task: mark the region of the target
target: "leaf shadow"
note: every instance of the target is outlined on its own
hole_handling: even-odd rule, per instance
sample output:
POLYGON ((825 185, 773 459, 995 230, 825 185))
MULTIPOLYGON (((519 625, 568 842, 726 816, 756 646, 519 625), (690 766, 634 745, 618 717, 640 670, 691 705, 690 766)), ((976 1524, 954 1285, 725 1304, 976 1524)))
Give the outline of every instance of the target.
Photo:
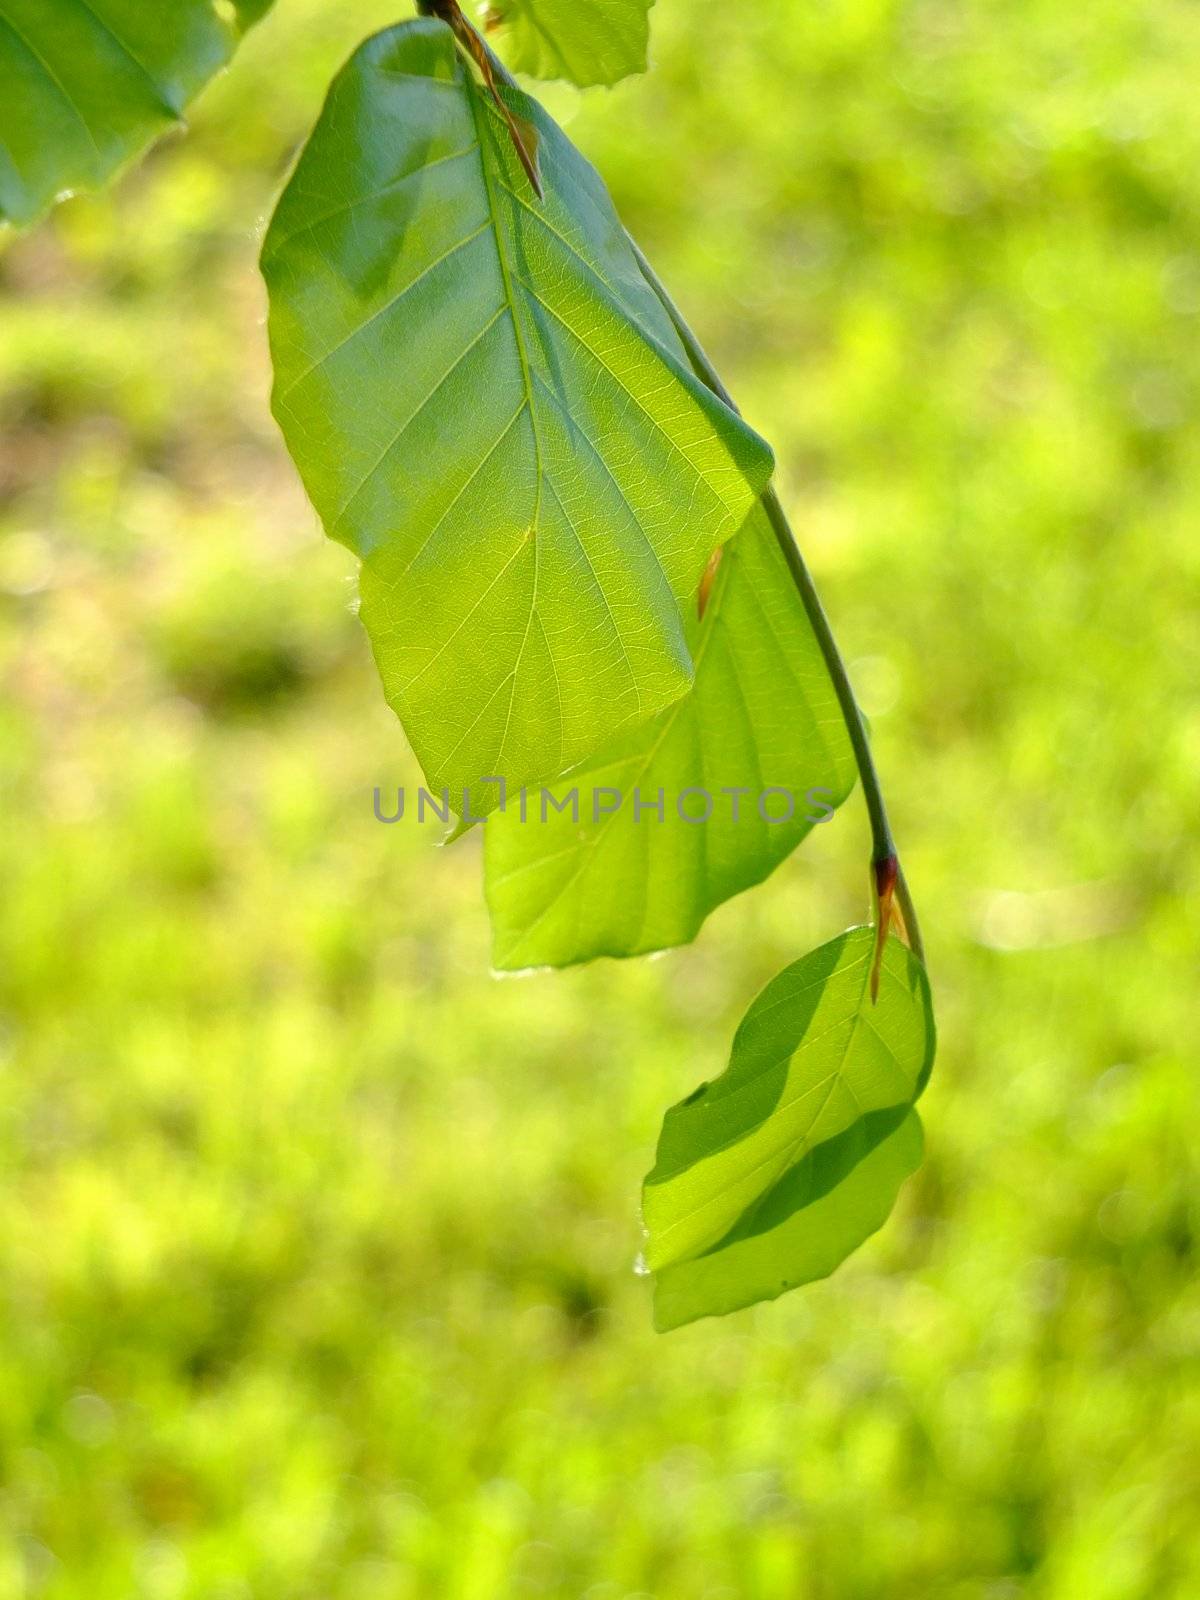
POLYGON ((793 1054, 805 1038, 829 980, 839 964, 844 947, 854 930, 850 930, 805 957, 803 989, 789 989, 787 981, 794 967, 779 975, 763 992, 747 1014, 734 1039, 730 1066, 717 1078, 703 1084, 665 1114, 655 1166, 646 1183, 662 1184, 701 1160, 742 1141, 769 1119, 779 1104, 788 1081, 793 1054), (786 1003, 787 1031, 781 1031, 775 1011, 776 1002, 780 1011, 786 1003))
POLYGON ((713 1254, 735 1243, 775 1229, 791 1217, 828 1194, 849 1175, 858 1164, 896 1130, 913 1109, 909 1102, 868 1113, 838 1135, 813 1147, 748 1209, 726 1235, 702 1254, 713 1254))

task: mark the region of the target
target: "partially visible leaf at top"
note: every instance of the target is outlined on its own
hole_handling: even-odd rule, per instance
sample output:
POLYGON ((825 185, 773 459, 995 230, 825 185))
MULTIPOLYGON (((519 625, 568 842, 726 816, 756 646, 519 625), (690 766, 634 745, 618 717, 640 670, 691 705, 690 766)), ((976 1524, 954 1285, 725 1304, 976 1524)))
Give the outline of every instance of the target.
POLYGON ((829 1273, 887 1219, 902 1181, 921 1161, 921 1135, 913 1105, 925 1086, 934 1058, 935 1034, 927 979, 921 962, 893 936, 886 942, 877 1004, 868 996, 875 930, 865 927, 850 930, 787 967, 759 995, 737 1031, 727 1071, 668 1112, 643 1197, 647 1265, 655 1272, 655 1320, 660 1329, 743 1307, 829 1273))
POLYGON ((214 0, 15 0, 0 0, 0 220, 26 226, 66 193, 97 188, 164 130, 182 121, 185 106, 232 55, 243 32, 268 9, 272 0, 235 0, 223 7, 214 0))
POLYGON ((580 86, 610 85, 627 76, 646 71, 649 33, 649 11, 655 0, 492 0, 488 14, 499 23, 506 57, 515 71, 544 79, 566 79, 580 86))
POLYGON ((521 92, 502 90, 513 113, 536 128, 546 203, 536 201, 502 118, 464 64, 444 23, 421 19, 367 40, 340 75, 272 220, 263 251, 275 376, 273 409, 327 532, 360 555, 362 612, 386 689, 433 789, 448 788, 457 807, 464 789, 476 816, 497 803, 493 774, 511 786, 556 776, 680 697, 693 679, 682 607, 690 603, 713 548, 738 528, 772 470, 770 449, 694 377, 674 328, 644 278, 601 181, 548 116, 521 92))
POLYGON ((688 942, 714 907, 766 877, 851 791, 856 765, 831 680, 764 509, 758 504, 739 533, 726 545, 702 620, 691 610, 689 641, 697 668, 693 692, 556 784, 545 804, 539 793, 488 820, 485 842, 486 891, 493 927, 493 963, 499 969, 565 965, 602 955, 627 956, 688 942))

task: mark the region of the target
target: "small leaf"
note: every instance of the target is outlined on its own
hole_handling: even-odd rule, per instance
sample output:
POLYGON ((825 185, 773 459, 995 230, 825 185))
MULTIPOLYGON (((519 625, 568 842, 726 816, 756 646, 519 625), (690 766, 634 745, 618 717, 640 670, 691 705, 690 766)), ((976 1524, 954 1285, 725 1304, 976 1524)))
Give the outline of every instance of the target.
POLYGON ((738 535, 724 547, 703 619, 689 619, 689 644, 697 666, 692 693, 552 787, 553 805, 531 793, 524 822, 516 805, 488 820, 485 842, 486 891, 493 927, 493 964, 500 970, 578 962, 600 955, 627 956, 688 942, 714 907, 765 878, 851 790, 855 763, 832 683, 764 510, 757 506, 738 535), (635 817, 634 798, 652 802, 662 789, 664 821, 645 808, 635 817), (703 824, 682 817, 700 815, 711 798, 712 818, 703 824), (580 795, 578 819, 567 799, 573 788, 580 795))
POLYGON ((580 86, 610 85, 629 75, 646 71, 651 0, 495 0, 488 10, 492 25, 500 24, 506 57, 515 71, 544 79, 566 79, 580 86))
POLYGON ((816 1147, 796 1166, 759 1215, 736 1229, 712 1251, 660 1271, 655 1277, 654 1324, 661 1333, 707 1316, 727 1314, 829 1275, 887 1221, 902 1183, 920 1166, 923 1150, 921 1122, 915 1110, 899 1108, 863 1119, 832 1140, 816 1147))
POLYGON ((647 1263, 656 1274, 656 1322, 662 1328, 751 1304, 830 1272, 886 1219, 902 1180, 920 1161, 919 1124, 911 1108, 925 1086, 933 1060, 935 1036, 927 978, 919 961, 894 937, 886 944, 878 1003, 868 997, 875 931, 862 927, 851 930, 790 965, 762 991, 737 1031, 727 1072, 666 1113, 656 1163, 643 1189, 647 1263))
POLYGON ((0 0, 0 220, 27 226, 64 193, 99 187, 165 129, 181 122, 185 106, 232 55, 242 33, 269 8, 270 0, 237 0, 223 9, 213 0, 173 0, 169 6, 149 0, 0 0))
POLYGON ((646 283, 601 181, 548 116, 528 96, 501 88, 508 109, 537 128, 546 201, 536 202, 501 115, 467 70, 444 23, 424 19, 388 30, 364 44, 339 76, 271 223, 261 262, 270 292, 275 414, 328 533, 362 556, 362 611, 389 700, 400 716, 432 789, 469 790, 476 815, 497 803, 493 773, 512 786, 554 777, 686 693, 693 675, 683 618, 713 548, 738 528, 773 466, 769 448, 697 380, 665 311, 646 283))

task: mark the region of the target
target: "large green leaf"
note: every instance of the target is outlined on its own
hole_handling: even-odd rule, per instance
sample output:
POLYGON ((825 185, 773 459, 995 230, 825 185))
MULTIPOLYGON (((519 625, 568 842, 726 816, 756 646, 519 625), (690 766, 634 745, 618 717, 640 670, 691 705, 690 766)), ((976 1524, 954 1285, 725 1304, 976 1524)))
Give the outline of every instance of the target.
POLYGON ((274 411, 328 533, 362 556, 362 610, 386 689, 433 788, 469 789, 476 813, 495 803, 494 773, 514 785, 556 776, 683 695, 693 678, 684 620, 712 548, 738 528, 772 469, 769 449, 693 375, 675 330, 643 277, 600 179, 541 108, 518 91, 502 90, 513 113, 537 129, 546 203, 534 199, 503 120, 471 76, 443 23, 425 19, 371 38, 342 71, 272 221, 263 251, 275 372, 274 411))
POLYGON ((703 620, 692 613, 689 641, 697 667, 693 692, 552 788, 552 804, 531 793, 522 812, 516 803, 488 819, 485 845, 486 887, 493 928, 493 961, 498 969, 567 964, 601 955, 626 956, 688 942, 714 907, 766 877, 811 828, 848 795, 856 774, 853 754, 828 672, 761 504, 725 549, 703 620), (653 801, 662 790, 664 821, 634 801, 653 801))
POLYGON ((610 85, 631 74, 646 71, 651 0, 493 0, 488 11, 504 25, 503 39, 506 57, 516 71, 545 79, 567 79, 581 86, 610 85))
POLYGON ((894 937, 886 942, 878 1002, 868 995, 875 931, 866 926, 844 933, 783 970, 757 998, 737 1031, 727 1072, 666 1113, 655 1167, 646 1180, 643 1202, 647 1264, 656 1274, 656 1322, 665 1327, 757 1302, 829 1272, 886 1219, 903 1178, 920 1162, 919 1126, 911 1108, 924 1087, 933 1061, 935 1034, 927 979, 920 961, 894 937))
POLYGON ((243 31, 269 8, 271 0, 237 0, 223 7, 213 0, 0 0, 0 219, 25 226, 65 193, 98 187, 165 129, 180 122, 189 99, 229 60, 243 31))

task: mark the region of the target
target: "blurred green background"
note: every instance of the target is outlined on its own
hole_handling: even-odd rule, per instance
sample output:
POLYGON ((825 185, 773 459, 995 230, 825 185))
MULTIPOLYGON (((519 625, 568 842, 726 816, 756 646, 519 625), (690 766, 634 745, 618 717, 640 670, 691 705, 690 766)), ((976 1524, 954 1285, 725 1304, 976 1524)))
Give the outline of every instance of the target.
POLYGON ((1200 677, 1200 12, 1181 3, 658 0, 654 74, 603 94, 549 93, 780 458, 784 491, 869 715, 929 946, 943 1042, 924 1110, 929 1156, 887 1228, 831 1280, 756 1311, 656 1338, 635 1257, 638 1191, 666 1105, 721 1068, 733 1028, 759 986, 790 959, 865 913, 866 832, 858 800, 761 889, 721 910, 694 947, 661 960, 502 983, 490 978, 476 839, 438 852, 435 827, 378 825, 371 789, 417 780, 352 613, 352 561, 321 539, 270 421, 257 241, 274 192, 335 68, 365 31, 407 13, 403 0, 283 0, 197 107, 190 137, 161 146, 108 197, 68 202, 36 233, 0 246, 0 1596, 67 1600, 577 1600, 1189 1600, 1200 1593, 1200 1293, 1196 1287, 1200 677))

